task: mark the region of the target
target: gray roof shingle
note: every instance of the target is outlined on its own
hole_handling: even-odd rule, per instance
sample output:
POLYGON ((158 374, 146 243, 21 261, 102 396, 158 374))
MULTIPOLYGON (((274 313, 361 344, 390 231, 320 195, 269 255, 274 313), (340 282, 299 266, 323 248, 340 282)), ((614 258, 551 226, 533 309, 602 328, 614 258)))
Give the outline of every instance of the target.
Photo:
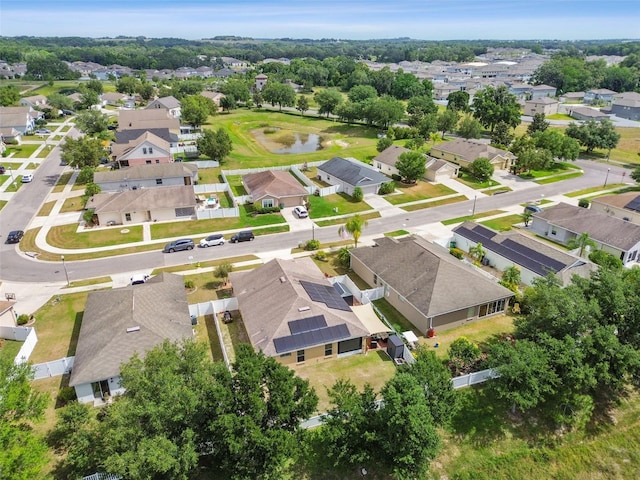
POLYGON ((352 186, 364 186, 380 184, 385 182, 389 179, 385 175, 360 162, 355 162, 339 157, 335 157, 316 168, 352 186))

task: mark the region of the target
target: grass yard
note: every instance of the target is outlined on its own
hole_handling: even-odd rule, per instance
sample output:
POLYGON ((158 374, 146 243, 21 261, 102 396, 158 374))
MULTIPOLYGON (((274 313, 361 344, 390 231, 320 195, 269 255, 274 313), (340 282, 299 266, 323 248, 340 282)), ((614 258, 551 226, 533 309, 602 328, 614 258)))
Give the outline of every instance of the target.
POLYGON ((400 183, 396 182, 396 189, 402 192, 401 194, 384 195, 385 200, 394 205, 440 197, 447 195, 455 194, 456 192, 447 186, 440 184, 433 184, 419 180, 415 185, 407 186, 400 183))
POLYGON ((487 189, 485 188, 500 186, 500 183, 492 179, 485 181, 481 181, 473 176, 465 172, 461 171, 459 175, 456 180, 474 189, 487 189))
POLYGON ((93 248, 139 242, 143 240, 142 226, 129 226, 125 228, 102 229, 100 230, 77 233, 77 224, 67 224, 69 225, 52 226, 47 235, 47 243, 60 248, 73 249, 93 248), (122 234, 123 229, 128 231, 122 234))
POLYGON ((25 342, 10 340, 0 338, 0 359, 10 359, 11 363, 14 360, 25 342))
MULTIPOLYGON (((640 157, 638 154, 638 140, 640 137, 640 128, 626 127, 627 128, 615 127, 616 132, 620 134, 620 139, 616 148, 611 151, 609 159, 624 162, 628 164, 636 166, 640 164, 640 157)), ((596 149, 591 155, 581 151, 580 158, 590 158, 596 160, 606 160, 608 151, 604 149, 596 149)))
MULTIPOLYGON (((341 217, 336 219, 326 220, 321 220, 314 222, 318 227, 322 227, 334 225, 341 225, 345 223, 349 218, 341 217)), ((362 219, 369 220, 377 218, 381 216, 379 212, 375 211, 377 212, 373 212, 365 213, 360 215, 362 219)))
MULTIPOLYGON (((627 187, 627 184, 621 183, 614 184, 610 184, 605 187, 602 186, 598 186, 584 189, 563 194, 568 197, 577 197, 594 193, 602 192, 604 190, 613 190, 621 188, 627 187)), ((606 194, 611 194, 616 192, 603 192, 606 194)))
POLYGON ((561 175, 567 171, 576 170, 580 170, 580 167, 568 162, 554 162, 550 168, 546 170, 531 170, 527 172, 518 175, 522 178, 528 179, 541 178, 556 175, 561 175))
POLYGON ((513 214, 515 215, 510 215, 480 222, 483 225, 497 231, 506 231, 511 230, 512 226, 523 222, 521 214, 513 214))
POLYGON ((76 212, 82 211, 84 207, 84 204, 81 197, 77 196, 75 197, 66 198, 60 210, 60 213, 76 212))
MULTIPOLYGON (((247 262, 259 260, 258 256, 252 255, 245 255, 243 256, 229 257, 200 262, 200 268, 216 267, 221 264, 228 263, 233 264, 243 262, 247 262)), ((161 272, 166 272, 173 273, 193 270, 194 268, 192 264, 186 265, 178 265, 174 266, 157 268, 152 271, 151 275, 156 275, 161 272)))
POLYGON ((383 298, 372 302, 375 306, 382 314, 386 318, 387 322, 391 324, 397 332, 412 331, 419 337, 423 334, 417 329, 394 307, 385 299, 383 298))
POLYGON ((475 219, 486 217, 500 214, 505 212, 502 210, 493 210, 491 211, 483 212, 477 214, 454 218, 442 221, 441 223, 444 225, 450 225, 472 220, 477 220, 475 219))
POLYGON ((410 234, 410 232, 406 230, 404 230, 400 229, 402 230, 391 231, 393 232, 388 232, 384 233, 384 236, 391 237, 398 237, 408 235, 410 234))
POLYGON ((248 194, 242 182, 242 175, 227 175, 226 179, 231 190, 234 196, 238 197, 239 196, 243 196, 248 194))
POLYGON ((219 338, 217 332, 213 315, 207 315, 198 318, 198 324, 194 327, 195 333, 195 341, 207 343, 210 359, 214 361, 221 361, 225 358, 223 356, 219 338))
POLYGON ((9 146, 5 151, 7 156, 13 153, 12 158, 29 158, 37 149, 41 145, 37 144, 23 144, 18 146, 14 145, 9 146))
POLYGON ((11 162, 13 161, 6 162, 2 160, 4 159, 0 159, 0 165, 3 165, 6 169, 7 173, 8 173, 10 169, 13 170, 14 176, 18 175, 15 172, 24 164, 21 162, 11 162))
POLYGON ((372 209, 370 205, 363 201, 359 202, 354 201, 350 196, 343 193, 338 193, 323 197, 312 195, 308 197, 309 205, 309 216, 314 219, 356 213, 372 209))
POLYGON ((557 113, 551 115, 545 116, 546 121, 547 120, 559 120, 576 121, 572 117, 566 114, 563 114, 557 113))
POLYGON ((582 176, 584 174, 581 172, 576 172, 572 173, 569 173, 555 176, 535 181, 535 183, 540 184, 546 184, 553 183, 570 179, 582 176))
POLYGON ((36 321, 35 326, 38 336, 38 342, 29 360, 34 363, 40 363, 74 355, 76 348, 79 332, 88 292, 74 293, 54 296, 43 306, 35 312, 36 321))
POLYGON ((111 276, 104 276, 100 277, 96 277, 77 281, 70 282, 69 287, 64 288, 72 288, 84 286, 97 285, 105 283, 111 283, 112 281, 111 276))
POLYGON ((357 158, 368 162, 377 154, 376 147, 378 129, 360 126, 351 126, 314 116, 302 116, 292 113, 241 109, 237 109, 231 113, 224 113, 210 118, 205 128, 217 129, 221 127, 227 131, 235 148, 226 159, 224 167, 229 169, 261 167, 267 165, 288 165, 323 160, 336 156, 357 158), (315 152, 295 154, 273 154, 257 137, 256 132, 262 134, 265 128, 278 128, 283 133, 318 134, 322 139, 323 148, 315 152))
POLYGON ((55 185, 52 191, 52 193, 63 192, 64 188, 69 182, 73 174, 73 172, 63 172, 57 180, 55 185))
POLYGON ((371 351, 364 355, 354 355, 343 358, 338 358, 316 363, 290 366, 298 376, 309 381, 310 385, 314 388, 319 398, 318 412, 326 412, 330 405, 327 388, 333 386, 338 379, 348 379, 361 391, 366 383, 370 384, 376 392, 379 392, 386 382, 392 378, 396 371, 396 367, 387 354, 381 351, 371 351))
POLYGON ((232 363, 235 361, 235 347, 242 343, 250 343, 250 341, 242 320, 238 311, 231 311, 233 321, 229 323, 219 322, 220 328, 222 335, 223 341, 227 355, 232 363))
POLYGON ((459 202, 468 200, 466 196, 462 195, 453 197, 440 200, 430 201, 400 207, 406 211, 412 211, 440 206, 459 202))
POLYGON ((0 200, 0 209, 1 211, 3 207, 4 209, 4 206, 9 202, 5 200, 0 200))
POLYGON ((351 270, 341 265, 337 258, 337 252, 328 252, 325 260, 319 260, 313 256, 311 257, 314 262, 322 272, 330 277, 345 275, 348 275, 357 287, 364 290, 370 288, 360 277, 351 270))
POLYGON ((20 180, 19 178, 13 182, 8 185, 5 189, 5 192, 11 193, 13 192, 17 192, 23 185, 20 180))
POLYGON ((221 170, 223 170, 220 167, 216 168, 206 168, 198 169, 198 184, 207 184, 222 183, 221 176, 221 170))

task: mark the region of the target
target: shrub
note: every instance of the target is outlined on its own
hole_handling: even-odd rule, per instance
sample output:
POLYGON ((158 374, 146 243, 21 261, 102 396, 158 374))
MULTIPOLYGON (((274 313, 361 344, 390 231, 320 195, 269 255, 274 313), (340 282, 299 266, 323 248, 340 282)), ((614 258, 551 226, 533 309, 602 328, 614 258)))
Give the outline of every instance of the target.
POLYGON ((96 209, 90 208, 92 209, 85 210, 82 216, 83 219, 87 225, 91 225, 93 224, 94 210, 96 209))
POLYGON ((364 195, 363 191, 361 187, 355 187, 353 191, 352 197, 356 202, 360 202, 363 200, 364 196, 364 195))
POLYGON ((65 387, 61 387, 59 391, 57 396, 57 400, 62 403, 66 404, 77 399, 76 393, 74 388, 69 386, 65 387))
POLYGON ((195 286, 195 284, 193 280, 186 280, 184 283, 185 288, 188 289, 193 289, 195 286))
POLYGON ((23 325, 27 324, 29 320, 29 316, 26 314, 20 314, 17 319, 17 324, 19 325, 23 325))
POLYGON ((579 207, 585 208, 589 208, 590 204, 590 202, 588 199, 582 198, 583 199, 579 199, 578 204, 579 207))
POLYGON ((315 240, 308 240, 304 245, 304 250, 309 251, 318 250, 320 247, 320 242, 321 241, 313 239, 315 240))
POLYGON ((325 251, 321 250, 315 254, 315 258, 318 260, 322 261, 326 261, 327 257, 327 253, 325 251))
POLYGON ((461 250, 457 248, 454 247, 449 249, 450 254, 459 259, 462 259, 464 256, 464 252, 461 250))
POLYGON ((386 182, 382 184, 381 185, 378 193, 381 195, 385 195, 394 192, 395 188, 395 182, 393 181, 389 181, 391 182, 386 182))
POLYGON ((275 206, 273 207, 256 208, 254 211, 255 214, 261 214, 278 213, 280 212, 280 208, 279 206, 275 206))

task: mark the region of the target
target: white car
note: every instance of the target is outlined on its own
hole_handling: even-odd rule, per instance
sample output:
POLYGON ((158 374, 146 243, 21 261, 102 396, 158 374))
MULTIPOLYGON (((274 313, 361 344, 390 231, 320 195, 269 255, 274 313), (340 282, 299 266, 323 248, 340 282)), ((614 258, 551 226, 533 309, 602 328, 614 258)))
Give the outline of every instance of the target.
POLYGON ((222 234, 213 234, 201 240, 199 244, 200 247, 204 248, 212 246, 223 245, 225 242, 224 238, 222 234))
POLYGON ((150 277, 149 275, 145 274, 137 274, 132 277, 131 278, 131 285, 133 285, 144 284, 150 277))
POLYGON ((24 174, 22 177, 21 182, 24 183, 29 183, 33 180, 34 176, 33 174, 24 174))
POLYGON ((304 218, 308 217, 308 212, 305 207, 301 206, 296 206, 293 210, 294 215, 298 217, 299 218, 304 218))

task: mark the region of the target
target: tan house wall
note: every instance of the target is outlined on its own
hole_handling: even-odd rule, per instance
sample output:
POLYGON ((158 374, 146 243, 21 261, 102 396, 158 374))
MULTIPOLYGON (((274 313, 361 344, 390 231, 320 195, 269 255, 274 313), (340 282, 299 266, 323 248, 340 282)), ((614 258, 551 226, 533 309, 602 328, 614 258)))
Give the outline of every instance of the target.
MULTIPOLYGON (((302 365, 313 363, 318 363, 335 358, 337 358, 338 346, 338 342, 332 342, 332 354, 325 357, 325 344, 304 349, 305 351, 305 358, 304 362, 297 362, 297 351, 291 352, 290 354, 286 354, 274 357, 281 364, 289 366, 302 365)), ((366 342, 363 337, 362 342, 364 352, 366 348, 366 342)))
POLYGON ((277 207, 281 204, 284 204, 284 207, 304 206, 305 202, 305 196, 300 196, 286 197, 278 198, 270 196, 266 196, 255 202, 254 203, 254 207, 259 208, 263 208, 263 201, 267 199, 273 199, 273 207, 277 207))
POLYGON ((459 165, 462 167, 467 168, 471 162, 464 158, 457 155, 439 150, 436 148, 432 148, 430 155, 437 158, 443 159, 448 161, 459 165))
POLYGON ((555 102, 550 104, 546 103, 542 103, 526 102, 524 108, 524 115, 532 116, 537 113, 542 113, 546 116, 551 115, 558 113, 558 109, 559 103, 555 102))
POLYGON ((607 214, 616 218, 621 219, 628 218, 628 221, 635 224, 640 224, 640 212, 637 212, 619 207, 612 206, 600 203, 595 198, 591 204, 590 209, 597 212, 607 214))
POLYGON ((122 159, 118 159, 118 162, 128 162, 129 167, 130 166, 150 164, 161 164, 174 162, 171 156, 159 156, 152 159, 146 158, 136 158, 122 159))

